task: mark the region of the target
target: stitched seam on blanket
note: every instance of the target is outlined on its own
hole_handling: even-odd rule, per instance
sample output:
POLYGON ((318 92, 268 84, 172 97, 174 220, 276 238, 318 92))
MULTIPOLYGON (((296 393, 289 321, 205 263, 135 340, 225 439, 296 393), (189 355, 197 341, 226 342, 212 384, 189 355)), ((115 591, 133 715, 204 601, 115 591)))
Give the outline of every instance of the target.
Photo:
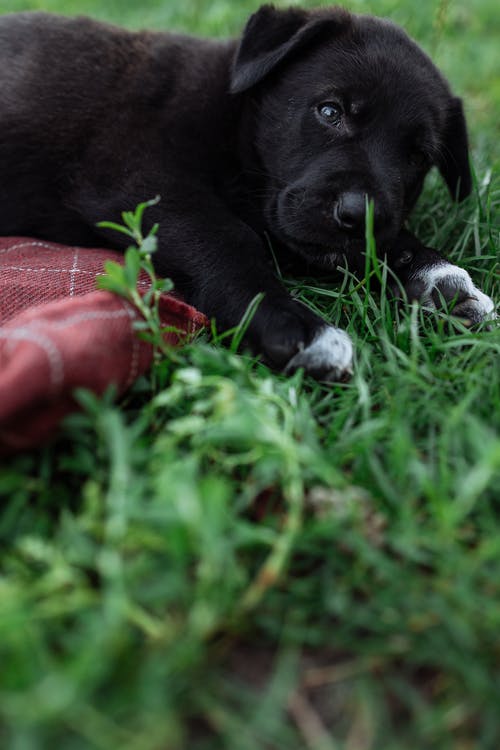
POLYGON ((4 331, 0 329, 0 338, 12 342, 29 341, 39 346, 46 355, 49 363, 51 382, 51 386, 54 388, 60 387, 64 379, 64 364, 59 350, 49 337, 45 336, 38 331, 30 330, 30 327, 24 327, 11 331, 4 331))
POLYGON ((46 267, 34 268, 19 266, 0 266, 0 272, 8 271, 27 272, 35 273, 40 272, 68 273, 73 274, 79 273, 94 276, 99 272, 102 276, 102 272, 89 271, 84 269, 74 268, 54 268, 46 267))
POLYGON ((79 252, 76 248, 74 252, 73 264, 72 269, 70 273, 70 285, 69 296, 72 297, 74 296, 75 288, 75 277, 77 272, 80 272, 80 269, 78 269, 78 260, 79 252))
MULTIPOLYGON (((132 341, 132 353, 129 371, 125 387, 127 388, 137 379, 139 356, 139 340, 136 334, 134 335, 132 341)), ((130 320, 130 324, 132 328, 133 323, 139 316, 135 309, 125 301, 123 300, 124 309, 130 320)))
POLYGON ((4 254, 17 249, 28 247, 40 247, 51 250, 55 250, 57 249, 55 245, 37 241, 27 241, 25 242, 17 243, 13 245, 6 248, 0 250, 0 254, 4 254))
POLYGON ((49 326, 54 329, 61 330, 75 324, 97 320, 109 320, 122 318, 127 316, 134 319, 135 314, 132 308, 131 313, 127 310, 121 310, 105 312, 106 311, 90 311, 83 313, 79 313, 68 317, 61 321, 56 321, 52 320, 48 321, 32 321, 27 324, 26 328, 37 330, 41 326, 49 326))

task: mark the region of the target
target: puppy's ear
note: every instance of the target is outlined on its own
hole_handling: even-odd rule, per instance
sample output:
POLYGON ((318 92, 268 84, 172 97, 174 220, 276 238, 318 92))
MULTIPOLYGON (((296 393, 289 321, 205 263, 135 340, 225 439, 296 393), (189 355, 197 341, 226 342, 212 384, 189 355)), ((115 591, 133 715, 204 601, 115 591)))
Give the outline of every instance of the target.
POLYGON ((280 10, 271 5, 264 5, 248 19, 233 64, 231 83, 231 93, 241 93, 259 82, 294 52, 302 48, 320 33, 348 25, 350 16, 347 11, 339 9, 311 12, 296 8, 280 10))
POLYGON ((469 164, 469 156, 467 130, 462 104, 460 98, 452 98, 448 113, 446 127, 443 139, 442 155, 438 161, 438 166, 453 199, 457 198, 460 201, 466 198, 471 192, 472 182, 469 164))

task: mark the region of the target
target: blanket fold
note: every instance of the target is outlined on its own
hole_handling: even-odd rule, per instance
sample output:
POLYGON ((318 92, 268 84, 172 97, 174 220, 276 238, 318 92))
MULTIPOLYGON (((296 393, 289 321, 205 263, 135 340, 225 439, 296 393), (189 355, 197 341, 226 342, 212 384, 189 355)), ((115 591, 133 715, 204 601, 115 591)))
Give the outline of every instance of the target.
MULTIPOLYGON (((119 395, 124 393, 139 375, 147 370, 152 360, 152 346, 139 339, 133 325, 140 315, 127 301, 107 291, 95 291, 95 277, 103 272, 104 260, 112 259, 122 263, 122 254, 108 250, 76 248, 22 238, 0 238, 0 452, 4 453, 36 446, 48 438, 65 415, 77 407, 72 394, 77 387, 87 388, 100 395, 113 383, 119 395)), ((176 329, 166 334, 166 341, 174 347, 208 322, 203 315, 173 295, 162 295, 160 308, 162 324, 176 329)), ((147 276, 139 280, 140 290, 147 290, 147 276)))

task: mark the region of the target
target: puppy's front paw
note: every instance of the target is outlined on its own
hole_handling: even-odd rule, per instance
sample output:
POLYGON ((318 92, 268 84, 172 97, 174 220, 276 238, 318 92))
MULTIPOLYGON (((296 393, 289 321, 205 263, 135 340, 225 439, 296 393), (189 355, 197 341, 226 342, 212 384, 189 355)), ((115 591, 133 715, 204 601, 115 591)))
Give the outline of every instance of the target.
POLYGON ((347 333, 340 329, 325 325, 324 327, 320 328, 310 343, 306 346, 302 346, 296 354, 289 360, 284 369, 285 374, 290 374, 303 367, 307 374, 319 380, 330 381, 345 381, 352 375, 353 349, 351 340, 347 333))
POLYGON ((483 321, 496 319, 495 306, 493 300, 476 287, 467 271, 459 267, 446 262, 436 264, 431 264, 421 267, 412 278, 408 287, 409 296, 419 299, 424 306, 433 310, 443 308, 443 302, 452 304, 451 311, 453 315, 462 319, 466 325, 473 325, 483 321))

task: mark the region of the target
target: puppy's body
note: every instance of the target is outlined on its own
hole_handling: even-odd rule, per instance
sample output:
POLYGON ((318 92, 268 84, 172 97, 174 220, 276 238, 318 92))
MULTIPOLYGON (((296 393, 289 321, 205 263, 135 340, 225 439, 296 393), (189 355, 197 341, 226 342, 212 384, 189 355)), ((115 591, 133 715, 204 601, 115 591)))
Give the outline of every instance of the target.
MULTIPOLYGON (((87 20, 29 13, 0 17, 0 233, 32 235, 67 243, 116 246, 120 238, 95 228, 98 220, 119 218, 120 212, 158 194, 162 200, 147 218, 160 223, 160 248, 155 258, 158 272, 170 276, 189 301, 217 320, 220 327, 235 325, 256 293, 266 293, 248 332, 249 341, 272 364, 290 370, 299 365, 318 377, 341 378, 350 368, 349 338, 291 299, 273 274, 262 233, 266 230, 279 245, 311 267, 331 268, 345 260, 356 270, 363 267, 365 194, 375 202, 375 229, 379 247, 409 290, 420 288, 425 269, 443 265, 444 261, 401 229, 421 189, 424 177, 433 162, 438 165, 452 193, 464 197, 470 189, 465 125, 460 103, 427 57, 393 24, 335 9, 312 12, 263 8, 250 19, 241 41, 216 42, 165 33, 133 33, 87 20)), ((475 295, 473 285, 441 283, 446 274, 437 274, 446 298, 459 297, 462 313, 477 320, 492 312, 493 304, 475 295)))
POLYGON ((63 241, 78 241, 90 231, 92 241, 99 241, 93 211, 103 215, 116 195, 116 206, 131 206, 135 198, 142 199, 156 188, 166 205, 177 201, 184 182, 194 191, 196 184, 207 186, 225 171, 224 153, 229 154, 228 142, 232 137, 234 100, 228 96, 230 62, 234 46, 168 34, 135 34, 86 19, 69 19, 41 13, 26 13, 0 18, 0 49, 3 71, 0 87, 1 209, 1 230, 12 233, 21 226, 33 233, 63 241))

